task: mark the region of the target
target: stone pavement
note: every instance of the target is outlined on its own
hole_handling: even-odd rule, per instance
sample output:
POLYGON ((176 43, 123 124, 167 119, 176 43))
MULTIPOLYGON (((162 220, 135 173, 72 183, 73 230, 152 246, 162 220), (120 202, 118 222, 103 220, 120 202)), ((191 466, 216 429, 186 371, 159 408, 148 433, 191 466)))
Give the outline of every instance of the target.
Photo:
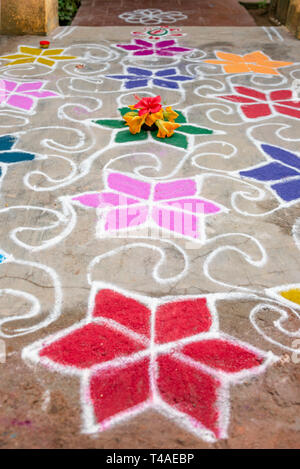
POLYGON ((299 257, 300 241, 300 160, 299 146, 300 104, 296 79, 300 79, 299 44, 284 28, 236 28, 234 38, 231 28, 206 28, 188 27, 178 30, 165 29, 148 31, 134 25, 121 28, 61 27, 50 36, 51 47, 45 52, 38 50, 39 37, 0 38, 1 103, 0 114, 1 218, 0 233, 0 448, 299 448, 300 311, 299 257), (163 104, 177 110, 180 125, 171 138, 158 139, 155 132, 144 131, 132 136, 119 115, 136 102, 135 96, 146 97, 161 95, 163 104))
POLYGON ((124 26, 126 23, 138 25, 164 25, 174 24, 182 26, 255 26, 255 22, 246 9, 241 6, 237 0, 203 0, 199 1, 189 0, 177 0, 162 4, 161 0, 148 0, 142 3, 137 0, 124 0, 121 2, 113 2, 110 0, 82 0, 82 4, 75 17, 72 24, 78 26, 124 26))

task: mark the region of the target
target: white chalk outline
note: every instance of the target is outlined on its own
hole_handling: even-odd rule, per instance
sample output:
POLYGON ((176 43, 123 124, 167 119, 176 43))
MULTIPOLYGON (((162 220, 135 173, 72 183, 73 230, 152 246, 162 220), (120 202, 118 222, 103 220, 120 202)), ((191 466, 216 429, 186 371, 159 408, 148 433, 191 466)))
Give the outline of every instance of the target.
POLYGON ((118 16, 119 18, 124 20, 126 23, 148 25, 148 26, 155 25, 159 25, 163 23, 167 24, 171 24, 176 22, 180 20, 184 20, 188 18, 188 16, 179 11, 164 11, 160 9, 148 8, 150 9, 139 9, 123 13, 118 16))
POLYGON ((32 304, 29 312, 25 313, 19 313, 16 315, 0 318, 0 337, 8 339, 29 334, 46 327, 57 320, 60 316, 62 311, 62 307, 63 293, 60 279, 55 270, 50 267, 40 263, 20 260, 1 249, 1 253, 5 255, 5 264, 10 263, 27 266, 31 268, 35 268, 44 271, 51 279, 53 286, 53 290, 54 300, 52 309, 48 313, 45 319, 33 326, 18 328, 16 328, 14 333, 10 334, 4 333, 2 329, 3 325, 12 322, 18 321, 24 319, 32 319, 39 316, 43 313, 40 301, 33 295, 26 292, 15 289, 0 289, 0 298, 2 294, 8 294, 19 297, 23 297, 32 304))

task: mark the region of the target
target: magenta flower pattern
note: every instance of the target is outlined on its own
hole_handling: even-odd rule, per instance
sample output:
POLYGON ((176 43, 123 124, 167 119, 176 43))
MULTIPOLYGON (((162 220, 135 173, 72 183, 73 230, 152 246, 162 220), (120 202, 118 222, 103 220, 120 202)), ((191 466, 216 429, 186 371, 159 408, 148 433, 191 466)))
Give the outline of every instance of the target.
POLYGON ((140 39, 134 39, 134 43, 130 44, 118 44, 117 47, 123 48, 123 49, 133 53, 134 56, 148 56, 152 55, 165 56, 173 56, 179 54, 191 52, 193 49, 188 48, 184 47, 178 46, 175 40, 165 40, 154 43, 140 39))
POLYGON ((219 98, 236 103, 240 104, 242 113, 249 119, 253 119, 271 116, 278 113, 293 118, 300 119, 300 100, 293 99, 293 94, 291 90, 287 89, 281 89, 272 91, 268 93, 259 91, 255 89, 241 86, 233 87, 237 94, 221 96, 219 98))
POLYGON ((55 97, 60 96, 56 93, 51 91, 44 90, 45 82, 40 81, 30 82, 20 82, 5 80, 0 80, 0 106, 7 106, 19 109, 25 111, 29 112, 33 110, 35 106, 38 99, 45 98, 55 97))

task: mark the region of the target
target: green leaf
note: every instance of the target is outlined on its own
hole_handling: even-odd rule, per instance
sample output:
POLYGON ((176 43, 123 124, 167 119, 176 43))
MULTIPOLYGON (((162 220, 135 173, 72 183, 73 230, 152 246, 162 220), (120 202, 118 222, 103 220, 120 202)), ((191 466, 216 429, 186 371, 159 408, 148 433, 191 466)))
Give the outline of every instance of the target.
POLYGON ((203 134, 211 134, 214 132, 211 130, 206 128, 202 128, 194 125, 181 125, 176 131, 185 133, 190 134, 198 135, 203 134))
POLYGON ((125 121, 120 120, 116 119, 99 119, 101 120, 92 121, 95 123, 101 126, 104 126, 110 128, 123 128, 125 125, 125 121))
POLYGON ((127 112, 131 112, 133 110, 127 107, 122 107, 124 108, 118 108, 118 109, 120 112, 122 116, 126 114, 127 112))
POLYGON ((184 115, 181 111, 177 110, 174 111, 180 115, 176 118, 175 122, 178 123, 186 123, 187 121, 184 115))
POLYGON ((117 143, 123 143, 137 141, 145 140, 149 137, 147 131, 141 130, 141 132, 136 134, 132 134, 129 130, 122 130, 124 131, 120 131, 116 134, 115 141, 117 143))
POLYGON ((152 134, 153 139, 160 142, 161 143, 163 143, 182 148, 187 149, 188 145, 188 141, 186 136, 175 132, 171 137, 169 137, 161 138, 157 137, 157 131, 153 131, 152 134))

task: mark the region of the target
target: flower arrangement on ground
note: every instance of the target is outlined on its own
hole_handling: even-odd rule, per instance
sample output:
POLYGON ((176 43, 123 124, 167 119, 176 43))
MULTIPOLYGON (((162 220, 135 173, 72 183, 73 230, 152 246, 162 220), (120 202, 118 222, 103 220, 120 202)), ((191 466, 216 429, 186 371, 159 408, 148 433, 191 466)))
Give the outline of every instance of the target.
POLYGON ((139 98, 141 97, 135 96, 138 101, 135 105, 129 105, 130 111, 123 115, 123 118, 128 126, 131 133, 133 134, 140 133, 141 129, 146 130, 158 130, 157 137, 160 138, 171 137, 176 129, 181 125, 175 121, 179 114, 173 110, 171 106, 167 106, 164 110, 161 104, 161 96, 139 98))

